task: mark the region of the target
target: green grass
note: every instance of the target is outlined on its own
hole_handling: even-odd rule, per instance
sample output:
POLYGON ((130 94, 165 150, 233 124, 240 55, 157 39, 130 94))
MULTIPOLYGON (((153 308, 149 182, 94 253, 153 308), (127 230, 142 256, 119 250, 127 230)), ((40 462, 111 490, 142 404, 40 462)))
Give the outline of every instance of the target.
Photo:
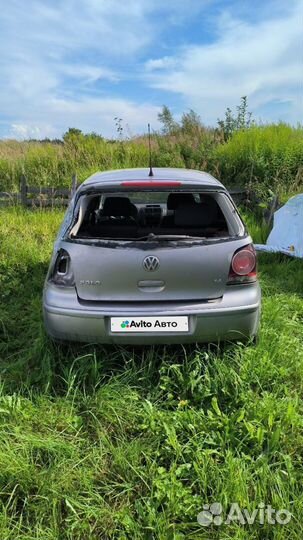
POLYGON ((297 191, 301 189, 303 177, 303 130, 301 126, 295 128, 282 123, 276 125, 254 126, 247 130, 235 132, 226 144, 218 146, 215 151, 215 158, 221 178, 228 184, 250 185, 255 190, 263 194, 266 188, 282 195, 291 191, 297 191))
MULTIPOLYGON (((280 194, 298 191, 302 185, 303 171, 303 126, 295 128, 283 123, 263 126, 258 125, 244 131, 235 132, 227 143, 223 142, 222 134, 217 130, 203 127, 185 132, 179 129, 174 135, 162 136, 154 134, 152 138, 152 157, 153 165, 159 167, 183 167, 204 170, 213 174, 229 187, 234 186, 249 186, 265 197, 269 188, 280 194)), ((0 191, 18 191, 21 174, 25 174, 29 185, 39 186, 70 187, 72 174, 76 172, 80 183, 91 174, 99 170, 133 167, 147 167, 149 162, 147 137, 140 137, 117 141, 108 141, 92 134, 87 135, 81 134, 66 137, 64 144, 57 144, 33 142, 0 141, 0 191)))
MULTIPOLYGON (((303 304, 303 261, 262 254, 259 263, 263 293, 262 329, 258 346, 228 345, 220 348, 207 346, 138 348, 107 347, 87 345, 60 346, 52 343, 44 334, 41 312, 41 292, 54 237, 62 218, 61 211, 34 212, 17 209, 1 209, 0 214, 0 360, 1 383, 0 406, 0 540, 24 540, 171 539, 254 540, 277 539, 301 540, 303 507, 302 480, 303 304), (290 510, 294 516, 288 525, 227 525, 203 529, 195 519, 205 503, 221 502, 226 509, 233 502, 252 510, 261 502, 290 510)), ((249 216, 249 225, 261 239, 262 228, 249 216)))

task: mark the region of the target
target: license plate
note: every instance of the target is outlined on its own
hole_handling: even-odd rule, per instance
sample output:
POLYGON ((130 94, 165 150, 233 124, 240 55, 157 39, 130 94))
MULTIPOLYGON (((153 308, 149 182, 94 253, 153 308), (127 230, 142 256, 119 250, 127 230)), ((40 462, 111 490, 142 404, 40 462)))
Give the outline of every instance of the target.
POLYGON ((128 333, 138 332, 142 333, 157 332, 155 333, 162 332, 172 333, 179 332, 189 332, 188 320, 188 316, 183 316, 169 317, 161 316, 159 317, 112 317, 110 321, 111 323, 111 332, 128 333))

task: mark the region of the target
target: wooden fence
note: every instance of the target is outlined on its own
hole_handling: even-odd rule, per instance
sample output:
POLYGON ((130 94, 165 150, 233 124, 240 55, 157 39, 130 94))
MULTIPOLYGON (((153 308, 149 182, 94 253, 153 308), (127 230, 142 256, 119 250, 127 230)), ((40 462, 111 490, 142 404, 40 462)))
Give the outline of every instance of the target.
POLYGON ((25 207, 40 208, 50 207, 67 206, 77 188, 77 176, 73 174, 71 181, 71 188, 40 187, 30 186, 27 183, 25 176, 21 176, 20 183, 20 192, 0 192, 0 206, 3 206, 11 204, 15 205, 20 204, 25 207))
MULTIPOLYGON (((24 175, 20 179, 20 192, 0 192, 0 206, 4 206, 12 204, 17 205, 21 204, 22 206, 27 207, 38 208, 67 206, 77 188, 77 177, 76 174, 72 176, 70 188, 41 187, 29 186, 24 175)), ((229 192, 237 204, 242 203, 246 204, 251 202, 255 199, 254 194, 243 188, 236 189, 230 189, 229 192)))
MULTIPOLYGON (((77 188, 77 177, 75 173, 71 180, 71 188, 39 187, 28 186, 24 175, 20 180, 20 191, 12 193, 8 192, 0 192, 0 206, 15 205, 21 205, 25 207, 38 208, 44 208, 67 207, 77 188)), ((241 204, 248 208, 252 209, 256 207, 260 201, 254 192, 248 189, 242 188, 234 188, 228 190, 237 205, 241 204)), ((267 207, 262 210, 263 218, 266 223, 272 224, 274 212, 281 206, 278 197, 274 196, 272 200, 269 202, 267 207)))

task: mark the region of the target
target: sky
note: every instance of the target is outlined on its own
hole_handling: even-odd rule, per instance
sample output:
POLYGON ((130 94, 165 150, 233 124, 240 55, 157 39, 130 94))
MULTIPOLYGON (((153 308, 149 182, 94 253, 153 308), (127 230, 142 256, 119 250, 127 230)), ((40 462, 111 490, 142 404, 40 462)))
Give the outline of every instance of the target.
POLYGON ((303 0, 137 0, 0 0, 2 4, 0 19, 0 138, 60 138, 69 127, 76 127, 86 132, 94 131, 106 137, 117 137, 114 117, 121 118, 125 136, 133 136, 145 132, 149 121, 154 130, 159 129, 157 115, 165 103, 177 118, 190 109, 196 110, 206 126, 216 125, 217 119, 222 118, 227 107, 234 109, 245 94, 248 98, 249 108, 256 120, 264 123, 282 121, 295 125, 303 120, 303 0))

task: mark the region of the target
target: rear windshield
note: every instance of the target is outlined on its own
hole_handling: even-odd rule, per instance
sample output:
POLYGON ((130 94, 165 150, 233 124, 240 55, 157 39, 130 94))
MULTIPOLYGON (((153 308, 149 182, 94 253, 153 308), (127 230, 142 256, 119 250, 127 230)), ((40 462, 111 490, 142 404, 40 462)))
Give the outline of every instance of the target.
POLYGON ((81 196, 77 206, 76 219, 70 232, 70 238, 126 241, 133 240, 141 242, 156 238, 169 239, 199 239, 204 238, 209 239, 228 238, 244 234, 244 227, 231 201, 223 192, 208 193, 196 191, 190 192, 180 191, 176 192, 158 191, 135 191, 123 192, 91 193, 81 196))

